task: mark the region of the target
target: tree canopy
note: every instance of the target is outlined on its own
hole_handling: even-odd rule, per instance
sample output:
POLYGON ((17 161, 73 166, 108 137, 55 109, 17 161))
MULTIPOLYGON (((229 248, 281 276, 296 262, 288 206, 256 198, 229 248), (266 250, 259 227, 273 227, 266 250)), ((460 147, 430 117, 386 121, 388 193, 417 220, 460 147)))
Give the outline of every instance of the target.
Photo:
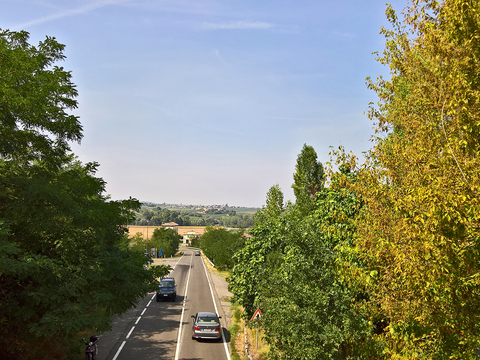
POLYGON ((158 228, 154 230, 154 231, 150 240, 148 244, 150 248, 156 248, 157 252, 161 249, 165 257, 170 257, 175 255, 178 250, 180 242, 180 236, 175 230, 166 228, 158 228))
POLYGON ((205 232, 200 238, 197 245, 202 249, 205 254, 215 265, 218 270, 225 270, 232 269, 234 265, 233 255, 243 247, 245 239, 243 231, 229 231, 225 228, 207 227, 205 232))
POLYGON ((267 194, 266 205, 256 214, 254 227, 250 229, 251 239, 247 240, 244 247, 234 255, 235 267, 230 277, 230 289, 234 294, 234 300, 244 307, 246 319, 250 317, 259 306, 263 314, 262 324, 266 339, 270 346, 269 359, 354 359, 362 347, 367 348, 365 338, 370 335, 372 328, 362 310, 353 306, 361 296, 361 291, 351 287, 342 275, 343 251, 339 250, 342 246, 352 247, 354 228, 353 220, 360 208, 360 202, 352 191, 345 189, 346 179, 351 177, 347 167, 343 168, 344 172, 332 176, 330 187, 323 187, 323 165, 316 161, 317 156, 312 147, 305 146, 312 161, 308 165, 303 162, 303 173, 314 172, 308 166, 322 169, 321 185, 305 186, 303 192, 294 203, 284 204, 283 194, 278 185, 272 186, 267 194))
POLYGON ((479 342, 479 320, 480 290, 479 193, 480 139, 479 135, 480 77, 478 66, 480 51, 480 9, 477 1, 456 0, 434 1, 411 1, 401 20, 390 6, 386 12, 392 28, 381 30, 386 38, 386 48, 377 61, 390 67, 391 78, 368 82, 369 87, 379 95, 379 103, 369 109, 369 117, 375 121, 378 136, 367 163, 359 173, 359 181, 355 189, 365 202, 365 211, 358 221, 358 245, 365 267, 362 280, 372 300, 372 313, 379 310, 388 322, 381 339, 387 343, 385 353, 391 358, 454 359, 474 358, 479 342))
POLYGON ((71 73, 55 64, 65 58, 63 51, 65 46, 59 43, 52 37, 48 37, 36 47, 28 44, 29 35, 26 31, 14 32, 0 29, 0 73, 1 77, 0 100, 0 122, 1 126, 0 141, 0 155, 5 158, 10 158, 30 160, 36 159, 51 162, 61 158, 68 149, 68 141, 80 141, 83 137, 81 125, 77 116, 67 113, 67 111, 77 108, 78 104, 76 100, 77 92, 75 85, 71 82, 71 73))
POLYGON ((322 163, 317 160, 317 154, 313 147, 305 144, 297 158, 296 171, 293 176, 294 182, 292 186, 296 200, 297 205, 303 204, 307 212, 312 208, 312 200, 317 192, 323 187, 324 177, 324 171, 322 163))
POLYGON ((68 357, 68 343, 80 330, 100 331, 109 329, 112 315, 124 313, 156 285, 156 278, 168 270, 163 266, 144 270, 145 256, 129 251, 126 224, 133 219, 133 211, 141 205, 134 199, 112 202, 105 194, 105 181, 95 176, 98 163, 81 164, 70 152, 68 141, 79 141, 82 137, 81 126, 77 117, 66 112, 77 107, 75 87, 71 81, 71 74, 54 64, 64 58, 62 45, 49 36, 36 47, 28 44, 28 32, 0 31, 0 325, 0 344, 3 359, 64 358, 68 357))

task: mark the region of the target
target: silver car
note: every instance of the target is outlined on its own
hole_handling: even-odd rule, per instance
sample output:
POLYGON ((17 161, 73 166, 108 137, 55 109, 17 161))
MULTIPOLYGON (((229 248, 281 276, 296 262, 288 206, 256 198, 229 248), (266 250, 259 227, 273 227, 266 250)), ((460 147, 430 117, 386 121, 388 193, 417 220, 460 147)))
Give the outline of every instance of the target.
POLYGON ((192 339, 221 339, 222 335, 222 328, 219 320, 222 316, 218 316, 216 313, 210 312, 199 312, 195 315, 192 315, 193 320, 192 331, 192 339))

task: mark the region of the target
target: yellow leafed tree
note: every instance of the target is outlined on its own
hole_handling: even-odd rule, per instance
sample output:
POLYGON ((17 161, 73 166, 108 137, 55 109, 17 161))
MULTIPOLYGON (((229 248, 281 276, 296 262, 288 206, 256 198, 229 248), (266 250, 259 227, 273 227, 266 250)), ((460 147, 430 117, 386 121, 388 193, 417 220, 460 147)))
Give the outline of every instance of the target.
POLYGON ((386 48, 377 60, 390 67, 391 77, 368 81, 368 86, 379 95, 377 106, 370 106, 369 117, 374 121, 378 136, 365 166, 360 170, 356 189, 365 202, 367 209, 358 220, 357 248, 365 265, 360 280, 370 296, 367 303, 371 312, 380 313, 386 325, 378 338, 386 343, 385 357, 399 359, 473 359, 480 342, 480 114, 480 6, 478 1, 456 0, 417 0, 409 3, 400 16, 389 6, 386 12, 391 27, 381 30, 386 38, 386 48))

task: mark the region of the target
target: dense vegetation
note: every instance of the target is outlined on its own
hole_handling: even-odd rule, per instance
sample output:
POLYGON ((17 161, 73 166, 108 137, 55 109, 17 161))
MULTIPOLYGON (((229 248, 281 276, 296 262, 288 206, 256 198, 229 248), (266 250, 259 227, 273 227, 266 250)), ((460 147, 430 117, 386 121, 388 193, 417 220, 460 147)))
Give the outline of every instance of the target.
POLYGON ((230 288, 236 299, 245 309, 245 317, 249 318, 259 306, 262 311, 265 336, 271 347, 270 358, 295 359, 341 359, 356 358, 364 343, 360 341, 372 332, 364 313, 356 309, 354 305, 361 302, 363 295, 361 291, 349 286, 341 275, 342 252, 338 248, 353 244, 354 226, 351 222, 362 206, 354 193, 346 188, 345 184, 355 178, 347 166, 342 166, 340 172, 332 175, 329 188, 324 186, 324 173, 322 164, 317 161, 317 155, 312 147, 305 145, 298 157, 293 187, 296 195, 296 203, 284 203, 283 194, 277 184, 273 186, 267 195, 266 205, 256 214, 254 227, 250 231, 252 238, 246 241, 245 246, 234 255, 235 267, 230 278, 230 288))
POLYGON ((438 359, 462 359, 475 358, 475 350, 480 344, 480 285, 480 195, 480 75, 478 64, 480 53, 480 6, 478 1, 448 0, 443 2, 427 1, 408 8, 403 29, 393 9, 387 8, 387 15, 393 26, 393 30, 384 30, 388 46, 379 61, 390 66, 392 78, 387 81, 381 78, 368 84, 379 96, 379 104, 369 110, 369 116, 377 122, 379 136, 365 166, 358 172, 359 182, 354 188, 362 197, 367 209, 357 221, 357 244, 364 268, 354 279, 364 284, 371 301, 365 308, 370 313, 377 311, 390 321, 379 341, 385 342, 386 357, 396 357, 438 359))
POLYGON ((413 0, 404 11, 403 21, 389 5, 386 13, 392 29, 381 29, 386 38, 386 48, 377 60, 390 67, 391 79, 367 80, 367 85, 379 95, 379 103, 371 106, 368 115, 374 121, 378 135, 364 165, 359 165, 355 155, 336 150, 334 158, 338 171, 329 167, 325 178, 312 148, 305 145, 298 159, 294 179, 295 203, 284 203, 281 189, 274 185, 267 195, 266 205, 256 215, 250 238, 234 256, 235 266, 231 276, 230 288, 244 308, 247 319, 259 306, 262 310, 266 340, 271 345, 270 359, 475 359, 480 343, 480 275, 480 195, 480 74, 478 67, 480 52, 480 7, 477 1, 455 0, 413 0))
POLYGON ((28 43, 29 33, 0 31, 0 345, 2 359, 62 359, 78 356, 81 344, 76 337, 80 331, 85 331, 84 337, 109 328, 112 315, 123 313, 155 287, 157 277, 167 272, 165 267, 144 268, 146 261, 145 255, 130 251, 126 228, 121 225, 130 222, 140 205, 137 200, 111 201, 104 195, 105 181, 95 176, 98 164, 94 163, 82 164, 70 153, 68 142, 82 139, 82 127, 77 117, 66 112, 77 107, 75 86, 71 81, 71 74, 55 64, 62 59, 64 46, 49 37, 35 48, 28 43))
POLYGON ((192 246, 201 248, 205 255, 214 263, 216 268, 220 270, 230 270, 234 267, 233 254, 243 248, 245 241, 245 237, 243 231, 229 231, 224 228, 208 227, 205 232, 199 239, 192 242, 192 246))
POLYGON ((181 238, 175 230, 167 228, 158 228, 153 231, 153 233, 149 239, 144 239, 142 234, 137 234, 130 239, 130 249, 137 252, 142 253, 146 253, 151 254, 151 249, 155 248, 158 256, 158 251, 162 249, 162 256, 166 257, 170 257, 176 254, 179 248, 181 238))
POLYGON ((130 223, 131 225, 154 226, 159 226, 165 223, 174 222, 181 226, 222 226, 232 228, 248 228, 253 226, 253 213, 237 214, 236 210, 226 207, 227 208, 188 209, 176 210, 164 208, 156 205, 154 208, 143 206, 137 213, 136 219, 130 223))

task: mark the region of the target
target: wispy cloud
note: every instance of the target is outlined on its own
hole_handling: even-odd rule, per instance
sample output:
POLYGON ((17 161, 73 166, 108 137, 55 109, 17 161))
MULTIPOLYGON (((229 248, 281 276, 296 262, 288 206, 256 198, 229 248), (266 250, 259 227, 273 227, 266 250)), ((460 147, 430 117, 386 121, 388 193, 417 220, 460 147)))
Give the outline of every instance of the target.
POLYGON ((202 28, 208 30, 263 30, 268 29, 274 27, 274 25, 270 23, 258 21, 233 21, 235 22, 230 22, 216 23, 206 22, 202 24, 202 28))
POLYGON ((220 54, 219 50, 215 49, 214 51, 214 55, 224 64, 228 64, 223 58, 220 54))
POLYGON ((93 1, 85 5, 76 8, 63 10, 58 12, 29 21, 24 23, 15 25, 14 28, 18 28, 22 29, 28 27, 45 23, 55 20, 61 19, 67 17, 83 14, 87 13, 100 8, 111 5, 116 5, 128 2, 133 0, 104 0, 100 1, 93 1))

